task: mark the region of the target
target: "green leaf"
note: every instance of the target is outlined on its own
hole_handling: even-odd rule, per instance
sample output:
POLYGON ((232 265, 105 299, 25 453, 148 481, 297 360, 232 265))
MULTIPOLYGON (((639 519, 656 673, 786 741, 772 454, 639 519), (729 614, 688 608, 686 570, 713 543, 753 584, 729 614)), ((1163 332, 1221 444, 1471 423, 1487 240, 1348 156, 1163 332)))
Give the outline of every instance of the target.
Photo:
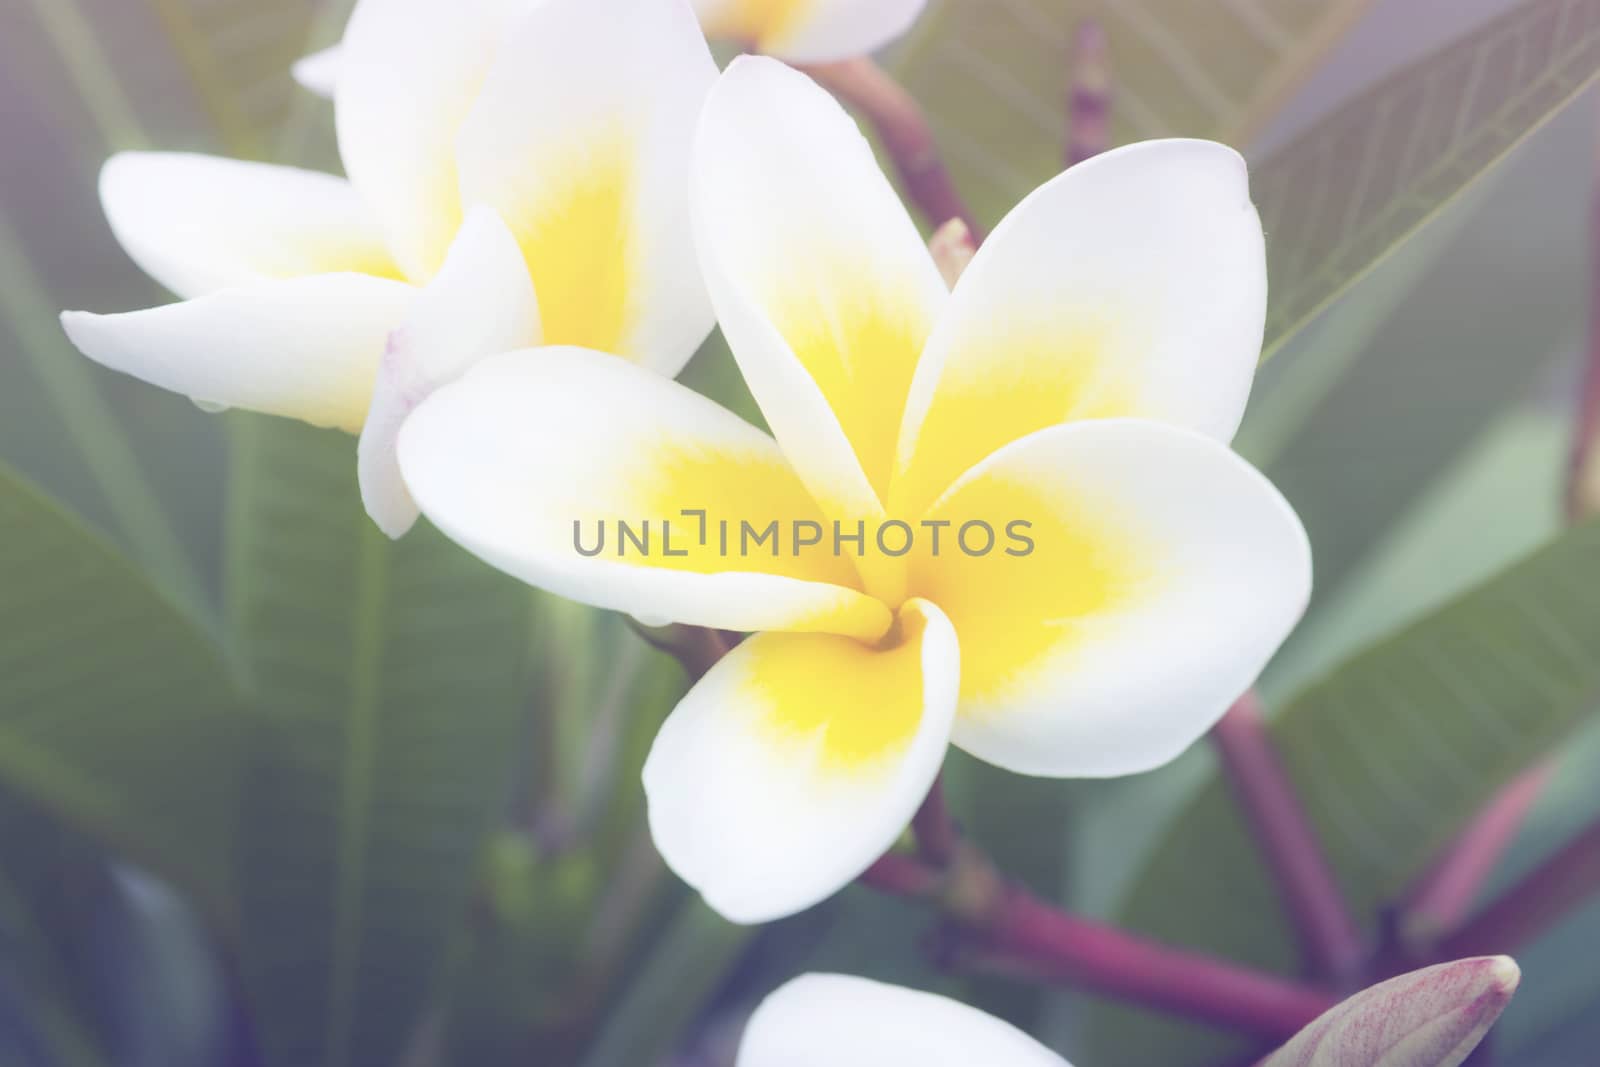
POLYGON ((582 1062, 583 1067, 612 1067, 616 1065, 648 1065, 658 1063, 683 1038, 686 1027, 702 1010, 757 932, 752 928, 733 925, 709 910, 697 897, 684 902, 638 970, 637 975, 582 1062))
MULTIPOLYGON (((1171 135, 1203 136, 1243 145, 1367 5, 1363 4, 1149 0, 1128 4, 1075 0, 1013 0, 993 5, 947 0, 928 14, 898 55, 894 68, 927 109, 952 172, 982 222, 991 225, 1023 197, 1061 169, 1073 28, 1085 17, 1098 18, 1112 45, 1116 141, 1171 135)), ((1267 229, 1271 302, 1265 349, 1269 356, 1600 74, 1600 4, 1593 0, 1526 0, 1511 13, 1393 75, 1252 167, 1252 186, 1267 229)))
POLYGON ((507 798, 510 772, 525 747, 529 597, 524 587, 477 562, 424 524, 398 543, 388 541, 361 511, 355 480, 354 439, 284 421, 242 416, 237 420, 229 529, 228 604, 262 712, 263 726, 253 746, 239 841, 239 958, 268 1067, 392 1066, 406 1048, 437 984, 451 938, 465 911, 481 849, 507 798))
POLYGON ((278 0, 266 10, 255 0, 147 0, 164 27, 202 103, 230 154, 258 158, 270 151, 272 135, 288 122, 299 92, 290 75, 292 64, 306 52, 308 38, 321 6, 316 0, 278 0))
MULTIPOLYGON (((1568 358, 1588 318, 1589 239, 1583 227, 1572 226, 1574 206, 1588 201, 1596 140, 1592 111, 1578 106, 1559 115, 1481 185, 1344 297, 1337 308, 1304 333, 1294 347, 1266 365, 1237 447, 1283 489, 1306 525, 1314 547, 1318 602, 1335 597, 1392 526, 1488 425, 1530 396, 1557 360, 1568 358), (1295 377, 1333 371, 1319 342, 1341 331, 1392 287, 1405 289, 1403 274, 1419 252, 1426 254, 1445 235, 1436 264, 1423 263, 1424 275, 1332 384, 1296 414, 1286 411, 1278 390, 1295 377), (1275 417, 1284 425, 1260 433, 1275 417)), ((1542 481, 1560 465, 1559 459, 1536 475, 1542 481)), ((1545 501, 1551 514, 1560 493, 1557 487, 1545 501)))
MULTIPOLYGON (((1590 716, 1600 672, 1586 637, 1600 631, 1600 587, 1591 580, 1600 566, 1600 521, 1577 528, 1498 576, 1358 655, 1290 703, 1272 725, 1277 743, 1356 914, 1372 930, 1384 904, 1411 881, 1436 851, 1503 782, 1566 738, 1590 716)), ((1122 921, 1139 932, 1269 969, 1292 972, 1294 942, 1260 858, 1223 780, 1214 776, 1168 829, 1122 907, 1122 921)), ((1214 1059, 1220 1050, 1200 1031, 1109 1008, 1094 1029, 1093 1061, 1111 1067, 1159 1062, 1181 1067, 1214 1059)))
POLYGON ((1031 190, 1063 168, 1074 29, 1086 18, 1097 18, 1109 35, 1113 56, 1115 138, 1118 142, 1173 135, 1212 137, 1235 143, 1245 142, 1369 4, 1370 0, 1328 0, 1313 5, 1296 0, 1139 0, 1008 0, 989 3, 945 0, 932 6, 894 58, 894 70, 930 113, 941 148, 964 195, 984 224, 991 225, 1031 190))
POLYGON ((0 467, 0 634, 0 782, 27 801, 196 893, 214 913, 227 895, 229 848, 237 784, 237 737, 244 720, 225 658, 203 630, 124 558, 39 492, 0 467))
POLYGON ((1268 356, 1439 212, 1451 199, 1503 158, 1600 75, 1600 3, 1595 0, 1527 0, 1510 13, 1393 76, 1322 121, 1294 142, 1253 168, 1252 187, 1267 232, 1272 297, 1264 346, 1268 356))

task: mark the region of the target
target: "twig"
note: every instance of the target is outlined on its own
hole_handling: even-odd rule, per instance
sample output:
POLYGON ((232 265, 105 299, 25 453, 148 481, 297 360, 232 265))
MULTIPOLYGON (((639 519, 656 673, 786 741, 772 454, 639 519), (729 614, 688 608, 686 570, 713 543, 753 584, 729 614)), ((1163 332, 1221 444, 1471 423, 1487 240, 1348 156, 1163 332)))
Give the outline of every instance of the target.
POLYGON ((1056 981, 1150 1007, 1280 1040, 1290 1037, 1338 1002, 1336 995, 1204 955, 1182 951, 1064 913, 1019 888, 1011 887, 991 929, 991 948, 1013 958, 1035 964, 1056 981))
POLYGON ((1569 518, 1574 521, 1600 512, 1600 179, 1597 179, 1591 201, 1590 321, 1588 342, 1582 375, 1572 442, 1566 504, 1569 518))
POLYGON ((893 895, 933 900, 947 917, 940 955, 944 965, 1065 985, 1278 1040, 1291 1036, 1338 1001, 1334 994, 1203 955, 1175 949, 1060 910, 1021 887, 1003 882, 987 858, 963 842, 951 870, 942 873, 903 853, 889 853, 862 878, 864 884, 893 895))
POLYGON ((1413 890, 1401 920, 1401 936, 1409 946, 1428 947, 1459 925, 1469 913, 1489 875, 1518 832, 1554 772, 1554 762, 1546 761, 1523 773, 1498 793, 1459 835, 1413 890))
POLYGON ((1237 799, 1253 828, 1304 946, 1319 972, 1343 983, 1356 977, 1366 957, 1362 937, 1295 789, 1267 733, 1258 698, 1252 691, 1241 698, 1214 728, 1211 735, 1237 799))
POLYGON ((1440 943, 1440 952, 1447 957, 1467 956, 1511 951, 1537 937, 1600 892, 1600 822, 1596 822, 1492 904, 1440 943))
POLYGON ((861 57, 833 63, 803 66, 799 68, 850 106, 854 107, 871 123, 899 173, 905 192, 930 224, 936 227, 955 217, 964 221, 975 235, 980 235, 975 219, 962 200, 941 157, 927 118, 915 98, 869 57, 861 57))
POLYGON ((927 897, 936 893, 943 880, 940 873, 928 867, 912 856, 898 852, 888 852, 877 861, 858 879, 862 884, 890 895, 916 898, 927 897))
POLYGON ((1110 121, 1112 102, 1112 78, 1108 37, 1102 25, 1095 19, 1085 19, 1077 26, 1072 45, 1072 79, 1068 102, 1069 128, 1065 160, 1068 167, 1101 153, 1110 147, 1110 121))
POLYGON ((936 869, 946 867, 955 859, 958 841, 958 832, 945 801, 941 779, 936 779, 921 807, 913 818, 912 831, 917 843, 918 853, 922 860, 936 869))
POLYGON ((691 684, 699 680, 737 644, 737 637, 718 630, 698 626, 678 625, 663 627, 647 627, 631 616, 626 616, 627 624, 650 646, 677 659, 684 668, 691 684))

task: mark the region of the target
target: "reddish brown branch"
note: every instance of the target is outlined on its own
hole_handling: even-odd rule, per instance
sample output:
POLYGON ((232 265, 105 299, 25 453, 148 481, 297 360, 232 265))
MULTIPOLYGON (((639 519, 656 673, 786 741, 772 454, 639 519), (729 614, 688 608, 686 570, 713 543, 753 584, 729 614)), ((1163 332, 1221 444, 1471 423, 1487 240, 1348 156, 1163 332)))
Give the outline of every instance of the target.
POLYGON ((1335 995, 1204 955, 1182 951, 1062 912, 1020 889, 1010 888, 990 928, 989 951, 1034 965, 1053 980, 1108 996, 1278 1040, 1292 1036, 1337 1002, 1335 995))
POLYGON ((1515 779, 1497 794, 1459 835, 1413 890, 1402 921, 1402 933, 1407 943, 1420 947, 1430 946, 1459 926, 1470 912, 1483 885, 1518 832, 1553 773, 1554 763, 1544 761, 1515 779))
POLYGON ((1440 951, 1446 957, 1469 956, 1513 951, 1543 933, 1580 906, 1600 894, 1600 824, 1596 822, 1473 919, 1442 941, 1440 951))
POLYGON ((1062 911, 1020 887, 1003 882, 985 857, 958 841, 955 864, 943 873, 903 853, 889 853, 862 878, 864 884, 894 895, 934 900, 949 919, 940 955, 948 966, 1003 974, 1072 987, 1277 1040, 1291 1036, 1336 1002, 1334 994, 1207 956, 1175 949, 1062 911))
POLYGON ((1250 823, 1307 952, 1319 972, 1342 982, 1355 978, 1366 956, 1362 938, 1303 806, 1267 732, 1258 697, 1249 692, 1221 719, 1211 734, 1236 797, 1250 823))
POLYGON ((1590 319, 1588 343, 1581 377, 1571 450, 1571 460, 1567 485, 1567 507, 1569 518, 1575 521, 1600 512, 1600 179, 1597 179, 1591 200, 1590 235, 1591 245, 1590 280, 1590 319))
POLYGON ((1065 163, 1071 166, 1109 149, 1111 137, 1112 77, 1108 36, 1100 23, 1092 18, 1079 23, 1072 43, 1071 84, 1068 102, 1069 126, 1065 163))
POLYGON ((801 69, 868 120, 877 132, 883 147, 892 159, 906 193, 931 226, 936 227, 955 217, 967 224, 974 235, 980 234, 975 220, 958 193, 941 156, 926 116, 915 98, 871 59, 863 57, 834 63, 806 66, 801 69))
POLYGON ((913 819, 912 828, 920 858, 935 869, 947 867, 955 857, 958 843, 958 832, 945 801, 941 779, 936 779, 921 807, 913 819))

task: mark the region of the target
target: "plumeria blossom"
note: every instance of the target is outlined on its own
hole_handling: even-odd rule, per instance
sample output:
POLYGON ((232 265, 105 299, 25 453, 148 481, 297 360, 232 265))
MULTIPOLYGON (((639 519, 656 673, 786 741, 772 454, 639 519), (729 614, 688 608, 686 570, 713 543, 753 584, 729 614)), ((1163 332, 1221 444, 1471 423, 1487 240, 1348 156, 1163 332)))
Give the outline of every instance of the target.
POLYGON ((881 1067, 890 1063, 930 1067, 1069 1067, 1063 1059, 1008 1023, 948 998, 847 976, 812 973, 793 980, 770 995, 752 1015, 741 1042, 734 1067, 881 1067))
MULTIPOLYGON (((871 54, 902 35, 920 15, 928 0, 691 0, 707 36, 732 42, 749 51, 762 53, 795 63, 826 63, 871 54)), ((337 45, 301 59, 293 69, 297 80, 307 89, 325 97, 334 98, 344 64, 343 45, 337 45)), ((531 7, 544 0, 501 0, 503 7, 531 7)), ((442 10, 449 6, 441 0, 434 0, 434 6, 442 10)))
POLYGON ((127 315, 65 314, 62 322, 88 357, 213 407, 239 407, 361 433, 359 460, 363 498, 380 527, 398 537, 418 516, 395 465, 395 437, 415 403, 486 355, 537 344, 578 344, 616 354, 661 374, 676 375, 714 326, 695 259, 686 190, 692 129, 717 70, 687 0, 552 0, 532 6, 492 0, 360 0, 347 29, 336 103, 339 146, 349 179, 285 167, 182 154, 126 153, 109 160, 100 188, 111 226, 131 258, 184 301, 127 315))
POLYGON ((1212 142, 1162 140, 1129 147, 1075 166, 1012 211, 951 291, 853 121, 811 80, 771 59, 745 56, 732 64, 708 99, 696 138, 692 181, 697 248, 722 326, 772 437, 683 386, 580 348, 493 356, 422 404, 400 435, 400 464, 424 512, 451 537, 501 569, 567 597, 645 618, 753 633, 695 685, 658 734, 644 774, 654 841, 670 865, 730 920, 760 922, 810 906, 848 883, 894 842, 929 789, 952 742, 994 765, 1039 776, 1120 776, 1163 765, 1199 737, 1253 681, 1303 611, 1310 589, 1310 553, 1299 519, 1272 486, 1227 447, 1245 406, 1263 335, 1266 289, 1263 237, 1239 155, 1212 142), (654 550, 639 551, 638 528, 654 523, 654 550), (610 521, 614 539, 597 549, 595 532, 610 521))

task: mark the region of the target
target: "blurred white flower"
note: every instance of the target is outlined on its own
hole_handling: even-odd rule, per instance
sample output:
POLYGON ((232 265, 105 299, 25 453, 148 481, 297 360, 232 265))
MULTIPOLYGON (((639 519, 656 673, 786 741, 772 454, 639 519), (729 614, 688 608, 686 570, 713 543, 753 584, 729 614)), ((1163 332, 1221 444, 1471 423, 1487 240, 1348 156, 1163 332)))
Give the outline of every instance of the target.
MULTIPOLYGON (((869 55, 905 33, 925 8, 927 0, 690 0, 708 36, 738 43, 743 48, 796 63, 825 63, 869 55)), ((332 99, 340 77, 342 45, 336 45, 303 58, 294 67, 294 77, 306 90, 332 99)), ((502 8, 514 10, 531 6, 541 0, 496 0, 502 8)), ((428 0, 442 11, 448 6, 440 0, 428 0)))
POLYGON ((1069 1067, 1065 1061, 1014 1026, 951 999, 852 977, 816 973, 793 980, 770 995, 750 1018, 734 1067, 884 1067, 903 1064, 918 1067, 1069 1067))
POLYGON ((394 464, 394 435, 414 404, 484 355, 536 344, 578 344, 623 356, 668 376, 680 370, 714 325, 693 253, 686 188, 691 130, 717 71, 687 0, 552 0, 526 9, 498 1, 360 0, 347 29, 337 97, 338 142, 349 180, 293 168, 182 154, 128 153, 110 159, 102 175, 101 194, 112 228, 131 258, 185 301, 156 309, 109 317, 69 311, 62 320, 73 341, 92 359, 215 407, 240 407, 360 432, 361 491, 370 513, 391 536, 405 532, 417 515, 394 464))
POLYGON ((1226 447, 1246 404, 1263 334, 1266 288, 1263 238, 1239 155, 1209 141, 1160 141, 1131 146, 1075 167, 1030 196, 995 232, 951 292, 851 118, 815 83, 770 58, 740 58, 710 95, 697 136, 692 184, 697 247, 722 327, 775 439, 686 388, 612 358, 576 349, 495 356, 425 402, 401 433, 400 464, 425 513, 448 535, 501 569, 567 597, 648 619, 759 633, 734 649, 695 686, 662 728, 644 773, 654 840, 668 863, 730 920, 764 921, 805 908, 838 890, 892 845, 931 786, 951 742, 1000 767, 1043 776, 1121 776, 1165 764, 1204 733, 1254 680, 1304 609, 1311 582, 1309 550, 1299 519, 1269 483, 1226 447), (602 523, 621 519, 655 545, 594 544, 602 523))

